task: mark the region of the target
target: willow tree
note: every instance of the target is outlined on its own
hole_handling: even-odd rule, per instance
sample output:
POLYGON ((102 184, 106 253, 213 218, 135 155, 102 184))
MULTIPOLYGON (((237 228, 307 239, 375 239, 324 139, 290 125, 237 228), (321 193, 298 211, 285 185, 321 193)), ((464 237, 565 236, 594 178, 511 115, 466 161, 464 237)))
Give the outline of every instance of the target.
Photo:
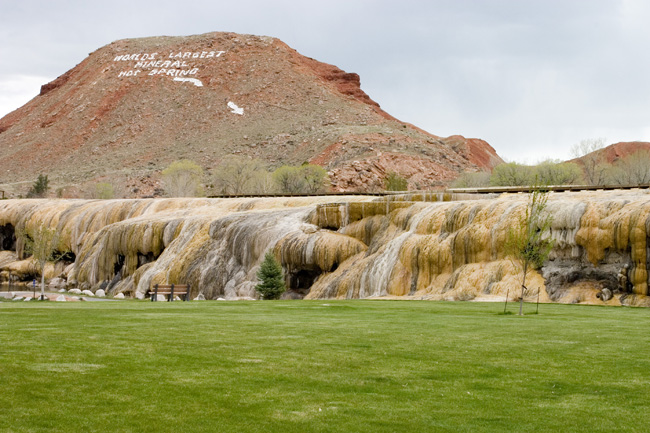
POLYGON ((201 186, 201 181, 203 177, 203 169, 197 164, 191 160, 183 159, 172 163, 160 173, 162 174, 167 194, 171 197, 194 197, 203 195, 203 190, 201 186))
POLYGON ((522 278, 519 315, 523 315, 523 303, 526 290, 526 279, 528 272, 532 269, 540 269, 548 257, 553 246, 553 241, 550 235, 550 230, 553 219, 552 215, 546 211, 549 192, 536 187, 531 190, 525 211, 519 218, 516 224, 509 229, 506 245, 506 251, 513 261, 521 266, 523 274, 522 278))

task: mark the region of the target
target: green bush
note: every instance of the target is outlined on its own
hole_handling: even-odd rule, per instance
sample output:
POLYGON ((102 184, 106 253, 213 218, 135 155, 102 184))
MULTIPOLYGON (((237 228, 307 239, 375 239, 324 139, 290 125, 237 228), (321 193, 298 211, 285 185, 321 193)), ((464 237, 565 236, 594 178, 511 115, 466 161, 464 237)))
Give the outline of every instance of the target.
POLYGON ((94 188, 93 198, 100 199, 114 199, 114 188, 110 183, 100 182, 95 185, 94 188))
POLYGON ((40 198, 44 197, 49 189, 49 180, 47 175, 40 174, 29 191, 27 195, 28 198, 40 198))
POLYGON ((385 180, 385 189, 388 191, 406 191, 408 188, 408 183, 407 179, 406 179, 395 172, 389 172, 387 177, 385 180))
POLYGON ((203 177, 203 169, 193 161, 184 159, 172 163, 165 169, 161 173, 163 177, 166 192, 171 197, 194 197, 203 195, 203 190, 201 185, 201 181, 203 177))
POLYGON ((292 194, 311 194, 323 192, 326 190, 329 180, 326 170, 318 165, 308 164, 304 164, 301 166, 282 166, 275 170, 272 175, 274 181, 279 191, 283 193, 292 194))
POLYGON ((481 171, 482 172, 466 172, 461 174, 451 185, 452 187, 459 188, 467 188, 490 187, 490 173, 481 171))
POLYGON ((261 283, 256 286, 256 289, 265 300, 270 299, 279 299, 282 294, 287 290, 284 281, 284 276, 282 268, 275 258, 272 252, 267 252, 259 270, 257 276, 261 283))

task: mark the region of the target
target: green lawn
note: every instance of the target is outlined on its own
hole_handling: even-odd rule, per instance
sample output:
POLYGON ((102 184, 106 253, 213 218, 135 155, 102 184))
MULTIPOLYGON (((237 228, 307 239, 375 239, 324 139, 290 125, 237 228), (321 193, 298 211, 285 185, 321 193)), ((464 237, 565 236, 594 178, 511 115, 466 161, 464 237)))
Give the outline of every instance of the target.
POLYGON ((502 304, 420 302, 414 301, 297 301, 156 303, 129 301, 82 303, 0 302, 0 432, 82 432, 90 431, 151 432, 485 432, 577 432, 648 431, 650 402, 649 309, 559 305, 541 305, 540 315, 499 315, 502 304))

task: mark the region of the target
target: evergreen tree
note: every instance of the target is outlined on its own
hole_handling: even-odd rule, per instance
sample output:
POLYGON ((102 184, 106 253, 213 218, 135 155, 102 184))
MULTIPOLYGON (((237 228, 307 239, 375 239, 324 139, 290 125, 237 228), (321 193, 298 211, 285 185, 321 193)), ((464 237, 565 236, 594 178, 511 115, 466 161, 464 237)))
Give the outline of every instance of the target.
POLYGON ((263 299, 279 299, 282 294, 287 290, 284 281, 284 276, 282 268, 275 258, 271 251, 267 252, 256 277, 262 282, 256 286, 256 290, 260 293, 263 299))
POLYGON ((44 197, 49 189, 49 180, 47 175, 40 174, 29 191, 27 195, 28 198, 39 198, 44 197))

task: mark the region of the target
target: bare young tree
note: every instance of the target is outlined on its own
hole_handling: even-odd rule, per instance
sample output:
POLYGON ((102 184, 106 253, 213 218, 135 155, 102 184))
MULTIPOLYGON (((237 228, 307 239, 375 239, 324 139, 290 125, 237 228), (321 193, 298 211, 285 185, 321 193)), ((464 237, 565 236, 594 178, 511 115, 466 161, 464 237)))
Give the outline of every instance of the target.
POLYGON ((18 236, 22 239, 24 252, 31 253, 38 264, 41 277, 41 295, 40 299, 44 300, 45 280, 44 270, 47 262, 53 259, 53 255, 57 248, 59 241, 59 236, 57 231, 42 224, 32 231, 22 230, 18 232, 18 236))
POLYGON ((221 194, 241 194, 266 192, 268 191, 260 191, 260 189, 268 190, 267 173, 262 162, 257 159, 252 159, 241 156, 231 155, 224 158, 217 168, 214 178, 214 183, 216 191, 221 194))
POLYGON ((590 185, 602 185, 606 183, 607 177, 607 173, 611 165, 605 160, 605 156, 602 150, 606 146, 605 138, 598 138, 596 139, 586 139, 574 145, 571 149, 571 154, 576 158, 580 158, 581 163, 583 170, 585 182, 590 185))
POLYGON ((616 161, 608 172, 608 182, 619 185, 646 185, 650 183, 650 151, 642 149, 628 155, 616 161))
POLYGON ((509 230, 506 246, 506 251, 513 261, 521 266, 523 273, 521 288, 519 315, 523 315, 523 302, 526 290, 526 277, 530 269, 539 269, 547 259, 553 246, 553 241, 548 234, 553 220, 552 216, 546 210, 549 192, 533 186, 529 195, 529 199, 524 213, 519 219, 517 224, 509 230))

